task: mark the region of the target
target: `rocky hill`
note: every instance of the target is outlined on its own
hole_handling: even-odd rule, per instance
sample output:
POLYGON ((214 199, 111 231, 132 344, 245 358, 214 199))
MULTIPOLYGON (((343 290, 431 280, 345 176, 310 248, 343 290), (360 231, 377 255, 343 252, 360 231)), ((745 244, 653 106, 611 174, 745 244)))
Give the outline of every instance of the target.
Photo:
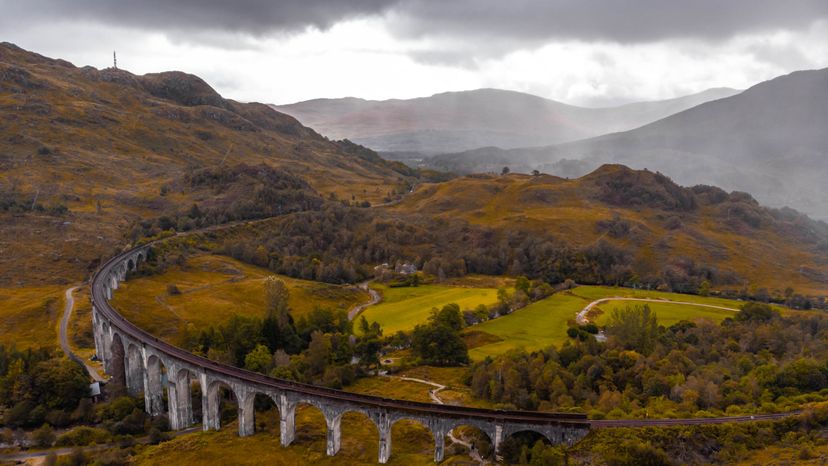
MULTIPOLYGON (((644 284, 701 275, 732 289, 746 288, 774 290, 780 293, 788 286, 813 295, 824 295, 828 285, 828 225, 811 219, 791 209, 772 209, 764 207, 745 192, 729 192, 705 184, 689 188, 678 185, 665 175, 645 170, 633 170, 620 165, 606 165, 578 179, 567 179, 546 175, 472 175, 439 184, 424 185, 393 208, 396 212, 415 213, 446 221, 465 220, 471 224, 504 232, 504 238, 518 238, 508 232, 530 231, 535 238, 553 238, 556 243, 580 249, 606 244, 632 259, 626 264, 644 284)), ((521 262, 531 263, 543 253, 531 251, 521 262)))

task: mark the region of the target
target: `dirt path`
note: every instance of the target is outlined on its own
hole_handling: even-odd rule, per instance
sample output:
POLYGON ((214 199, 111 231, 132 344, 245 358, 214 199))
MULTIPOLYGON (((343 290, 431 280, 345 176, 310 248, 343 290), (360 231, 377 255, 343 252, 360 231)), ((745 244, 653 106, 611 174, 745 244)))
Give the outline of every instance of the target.
POLYGON ((90 365, 84 360, 72 352, 71 348, 68 341, 68 326, 74 306, 74 300, 73 293, 79 287, 75 286, 70 288, 65 291, 65 299, 66 303, 60 325, 59 337, 61 349, 71 359, 77 362, 83 366, 89 374, 92 379, 98 382, 104 382, 107 380, 100 375, 96 369, 90 365))
POLYGON ((667 300, 666 299, 644 298, 616 297, 610 297, 599 299, 590 303, 576 315, 576 321, 580 326, 589 322, 587 317, 588 313, 596 306, 602 303, 612 301, 634 301, 643 302, 664 303, 686 305, 710 308, 735 312, 739 312, 739 309, 713 305, 688 302, 667 300))
MULTIPOLYGON (((400 380, 424 384, 435 388, 430 390, 429 391, 429 396, 436 404, 445 404, 442 399, 439 398, 438 393, 447 388, 446 386, 438 383, 422 379, 402 376, 386 376, 400 380)), ((457 443, 464 446, 469 449, 469 455, 473 460, 482 465, 489 464, 489 462, 480 457, 480 455, 471 443, 455 436, 454 436, 453 430, 447 433, 448 438, 454 443, 457 443)))
POLYGON ((382 298, 380 294, 376 291, 369 287, 370 280, 359 284, 359 287, 365 290, 369 293, 370 297, 370 301, 356 306, 348 312, 348 316, 349 322, 353 320, 363 311, 368 307, 374 305, 378 304, 382 298))

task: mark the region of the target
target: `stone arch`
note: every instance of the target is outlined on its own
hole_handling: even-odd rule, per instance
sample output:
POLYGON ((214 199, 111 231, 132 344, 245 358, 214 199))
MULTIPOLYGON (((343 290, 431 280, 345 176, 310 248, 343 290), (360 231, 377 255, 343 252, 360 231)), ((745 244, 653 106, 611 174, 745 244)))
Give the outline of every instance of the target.
MULTIPOLYGON (((343 435, 354 435, 353 432, 366 432, 365 438, 379 439, 380 431, 375 418, 370 411, 364 409, 354 408, 347 408, 343 411, 338 413, 335 420, 334 425, 343 435), (367 431, 373 430, 373 435, 368 434, 367 431)), ((357 462, 372 463, 378 456, 378 442, 369 441, 367 444, 363 443, 353 443, 348 446, 352 449, 348 452, 350 458, 357 458, 357 462)), ((337 434, 336 450, 339 451, 341 434, 337 434)))
POLYGON ((518 426, 503 430, 503 437, 498 449, 497 454, 503 457, 506 462, 516 462, 519 457, 521 449, 525 444, 530 450, 539 440, 547 445, 551 445, 555 443, 548 437, 547 433, 539 429, 526 426, 518 426))
POLYGON ((402 452, 421 454, 428 454, 432 453, 437 443, 437 437, 429 420, 413 416, 399 416, 392 419, 386 447, 389 459, 392 454, 392 446, 397 445, 398 454, 402 452), (399 442, 403 437, 405 441, 399 442))
POLYGON ((222 421, 230 421, 230 412, 234 411, 234 415, 238 420, 240 410, 243 409, 244 398, 240 396, 231 384, 221 380, 213 380, 208 386, 206 391, 207 403, 204 405, 207 411, 204 416, 207 424, 206 429, 221 430, 222 421), (227 408, 222 408, 222 404, 229 404, 227 408), (231 406, 236 409, 230 409, 231 406))
MULTIPOLYGON (((464 421, 459 421, 448 425, 445 430, 444 434, 449 440, 453 443, 457 443, 468 449, 471 457, 478 456, 484 460, 489 459, 494 459, 495 452, 494 443, 496 434, 490 425, 483 423, 464 421)), ((438 461, 443 460, 440 457, 438 461)))
POLYGON ((250 410, 253 416, 253 420, 252 424, 255 432, 266 432, 275 434, 281 437, 280 427, 281 411, 276 397, 270 394, 259 391, 255 391, 249 396, 250 410))
POLYGON ((146 409, 149 414, 154 416, 162 414, 167 412, 167 400, 165 398, 165 388, 168 383, 168 365, 158 355, 150 354, 146 360, 146 372, 147 378, 145 382, 145 399, 146 409))
POLYGON ((142 352, 141 348, 138 344, 130 342, 127 347, 125 362, 125 367, 126 387, 129 394, 134 396, 144 392, 144 369, 142 352))
MULTIPOLYGON (((303 443, 312 443, 316 441, 324 439, 327 441, 329 426, 331 422, 326 414, 326 407, 320 401, 313 399, 306 399, 302 398, 295 401, 291 407, 294 412, 295 419, 294 424, 295 431, 293 441, 303 443)), ((336 417, 335 413, 330 419, 336 417)))
POLYGON ((123 340, 117 332, 113 332, 110 339, 109 346, 109 352, 108 363, 106 369, 107 373, 109 373, 111 377, 108 383, 110 391, 114 393, 122 393, 125 388, 126 384, 125 350, 123 340))
POLYGON ((134 258, 129 258, 126 262, 126 268, 127 272, 135 271, 136 269, 136 264, 135 260, 132 259, 134 258))

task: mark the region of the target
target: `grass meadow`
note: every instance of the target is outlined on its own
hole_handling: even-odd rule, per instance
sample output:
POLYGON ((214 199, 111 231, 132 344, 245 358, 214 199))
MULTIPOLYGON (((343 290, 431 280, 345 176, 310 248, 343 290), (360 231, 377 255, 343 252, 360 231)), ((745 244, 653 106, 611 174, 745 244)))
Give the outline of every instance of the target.
POLYGON ((61 285, 18 288, 0 288, 0 334, 2 343, 15 345, 19 348, 58 346, 58 327, 65 303, 64 293, 65 287, 61 285))
POLYGON ((454 303, 458 304, 461 309, 472 309, 481 304, 490 305, 497 302, 497 289, 492 287, 469 287, 434 285, 423 285, 416 287, 391 288, 383 285, 371 285, 383 295, 382 303, 369 307, 362 313, 368 321, 378 321, 382 327, 384 334, 390 335, 400 330, 406 331, 412 329, 418 324, 426 322, 433 308, 439 308, 447 304, 454 303))
MULTIPOLYGON (((174 341, 188 330, 197 330, 224 323, 234 314, 249 316, 263 316, 265 311, 263 279, 273 274, 269 270, 240 262, 226 256, 204 255, 189 259, 184 266, 170 268, 165 274, 133 278, 120 284, 120 288, 114 293, 113 304, 127 319, 157 336, 174 341), (171 294, 168 290, 168 284, 175 285, 180 294, 171 294)), ((279 276, 287 285, 290 291, 290 304, 294 319, 309 312, 316 306, 346 310, 358 304, 369 300, 369 295, 358 287, 334 285, 279 276)))
MULTIPOLYGON (((577 313, 593 301, 604 298, 627 297, 658 299, 710 305, 738 309, 743 302, 714 297, 706 297, 673 293, 600 286, 580 286, 572 290, 556 294, 546 299, 532 304, 509 315, 482 323, 469 329, 482 344, 471 346, 470 355, 473 360, 481 360, 488 356, 495 356, 512 349, 521 348, 531 351, 554 345, 559 346, 567 339, 568 322, 575 319, 577 313)), ((666 302, 649 303, 650 307, 657 313, 660 324, 668 326, 681 320, 708 319, 719 321, 735 313, 726 310, 666 302)), ((594 319, 599 326, 606 323, 613 309, 638 303, 627 301, 608 301, 597 306, 594 319)))

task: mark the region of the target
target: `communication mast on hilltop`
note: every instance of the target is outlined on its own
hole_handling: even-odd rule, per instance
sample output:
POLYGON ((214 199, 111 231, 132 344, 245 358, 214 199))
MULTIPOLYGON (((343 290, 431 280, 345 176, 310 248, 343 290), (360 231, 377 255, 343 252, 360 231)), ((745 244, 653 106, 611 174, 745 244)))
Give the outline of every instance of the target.
POLYGON ((116 53, 117 52, 113 51, 113 68, 116 69, 117 69, 117 60, 116 53))

